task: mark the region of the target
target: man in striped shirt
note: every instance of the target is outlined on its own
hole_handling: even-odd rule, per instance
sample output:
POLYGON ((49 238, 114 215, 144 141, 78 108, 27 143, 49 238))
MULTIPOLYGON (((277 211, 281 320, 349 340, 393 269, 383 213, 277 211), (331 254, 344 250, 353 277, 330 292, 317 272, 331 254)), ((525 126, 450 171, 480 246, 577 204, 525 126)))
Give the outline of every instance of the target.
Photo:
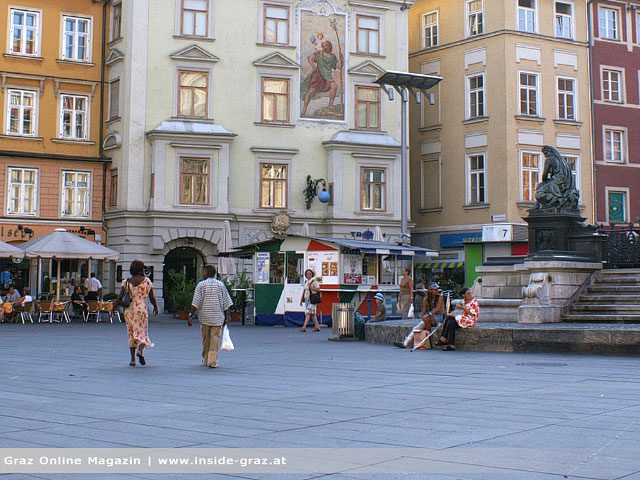
POLYGON ((211 265, 205 265, 203 272, 205 279, 196 285, 192 302, 192 308, 188 318, 188 325, 192 327, 192 317, 198 312, 203 343, 202 360, 209 368, 217 368, 220 339, 223 326, 227 324, 229 315, 229 309, 233 304, 226 287, 221 281, 215 279, 216 271, 215 267, 211 265))

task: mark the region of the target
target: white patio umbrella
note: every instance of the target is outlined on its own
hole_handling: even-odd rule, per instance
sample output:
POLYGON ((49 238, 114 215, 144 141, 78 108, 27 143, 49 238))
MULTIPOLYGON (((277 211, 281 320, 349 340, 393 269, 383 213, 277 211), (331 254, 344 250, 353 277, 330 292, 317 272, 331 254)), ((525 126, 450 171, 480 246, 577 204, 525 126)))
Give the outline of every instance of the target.
MULTIPOLYGON (((221 253, 226 253, 232 251, 233 247, 230 223, 228 220, 224 220, 222 235, 218 245, 218 251, 221 253)), ((218 270, 221 275, 232 275, 236 273, 235 259, 227 257, 219 257, 218 262, 218 270)))
POLYGON ((0 258, 7 258, 11 257, 16 258, 20 258, 24 256, 24 252, 19 248, 5 242, 0 241, 0 258))
POLYGON ((59 301, 60 293, 61 263, 59 260, 65 259, 116 260, 119 256, 119 252, 105 247, 68 232, 65 229, 59 228, 53 232, 44 236, 33 239, 19 246, 26 256, 30 258, 37 258, 54 259, 58 260, 57 271, 56 301, 59 301))
POLYGON ((384 241, 384 237, 380 226, 378 225, 376 225, 374 229, 373 241, 381 242, 384 241))

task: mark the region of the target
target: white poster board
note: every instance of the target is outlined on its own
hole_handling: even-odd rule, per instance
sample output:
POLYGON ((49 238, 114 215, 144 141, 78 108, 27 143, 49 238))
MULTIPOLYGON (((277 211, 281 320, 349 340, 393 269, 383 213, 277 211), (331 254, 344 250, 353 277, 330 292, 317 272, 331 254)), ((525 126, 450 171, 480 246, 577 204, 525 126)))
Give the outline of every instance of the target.
POLYGON ((320 283, 325 284, 339 284, 339 251, 314 251, 307 253, 307 268, 312 269, 315 273, 316 277, 321 277, 320 283))
POLYGON ((270 270, 270 252, 257 252, 256 255, 255 284, 268 284, 270 278, 269 274, 270 270))

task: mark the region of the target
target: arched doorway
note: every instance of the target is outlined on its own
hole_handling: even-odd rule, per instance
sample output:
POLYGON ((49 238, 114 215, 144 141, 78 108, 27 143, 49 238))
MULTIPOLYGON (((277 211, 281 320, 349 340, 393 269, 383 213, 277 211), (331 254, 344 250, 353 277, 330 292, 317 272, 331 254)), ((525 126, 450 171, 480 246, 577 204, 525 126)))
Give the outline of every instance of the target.
POLYGON ((165 310, 172 311, 172 304, 170 296, 170 285, 168 272, 172 270, 184 273, 188 279, 195 281, 201 278, 203 269, 205 262, 204 257, 200 251, 191 247, 178 247, 168 252, 164 259, 163 280, 163 295, 165 310))

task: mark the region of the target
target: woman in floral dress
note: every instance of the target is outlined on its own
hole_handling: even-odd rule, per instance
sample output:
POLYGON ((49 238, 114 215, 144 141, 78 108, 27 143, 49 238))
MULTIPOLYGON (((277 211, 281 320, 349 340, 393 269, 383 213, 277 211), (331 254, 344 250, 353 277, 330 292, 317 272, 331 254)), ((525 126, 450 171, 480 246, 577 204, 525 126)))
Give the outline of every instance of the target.
POLYGON ((125 320, 127 327, 129 344, 131 359, 129 365, 136 366, 135 357, 137 356, 140 364, 145 366, 144 348, 154 346, 148 335, 148 322, 147 299, 150 300, 154 308, 153 312, 156 316, 158 313, 157 303, 154 295, 152 282, 144 275, 144 262, 136 260, 131 263, 130 270, 131 276, 122 282, 122 289, 117 301, 118 303, 127 291, 131 295, 132 300, 130 305, 124 309, 125 320))

